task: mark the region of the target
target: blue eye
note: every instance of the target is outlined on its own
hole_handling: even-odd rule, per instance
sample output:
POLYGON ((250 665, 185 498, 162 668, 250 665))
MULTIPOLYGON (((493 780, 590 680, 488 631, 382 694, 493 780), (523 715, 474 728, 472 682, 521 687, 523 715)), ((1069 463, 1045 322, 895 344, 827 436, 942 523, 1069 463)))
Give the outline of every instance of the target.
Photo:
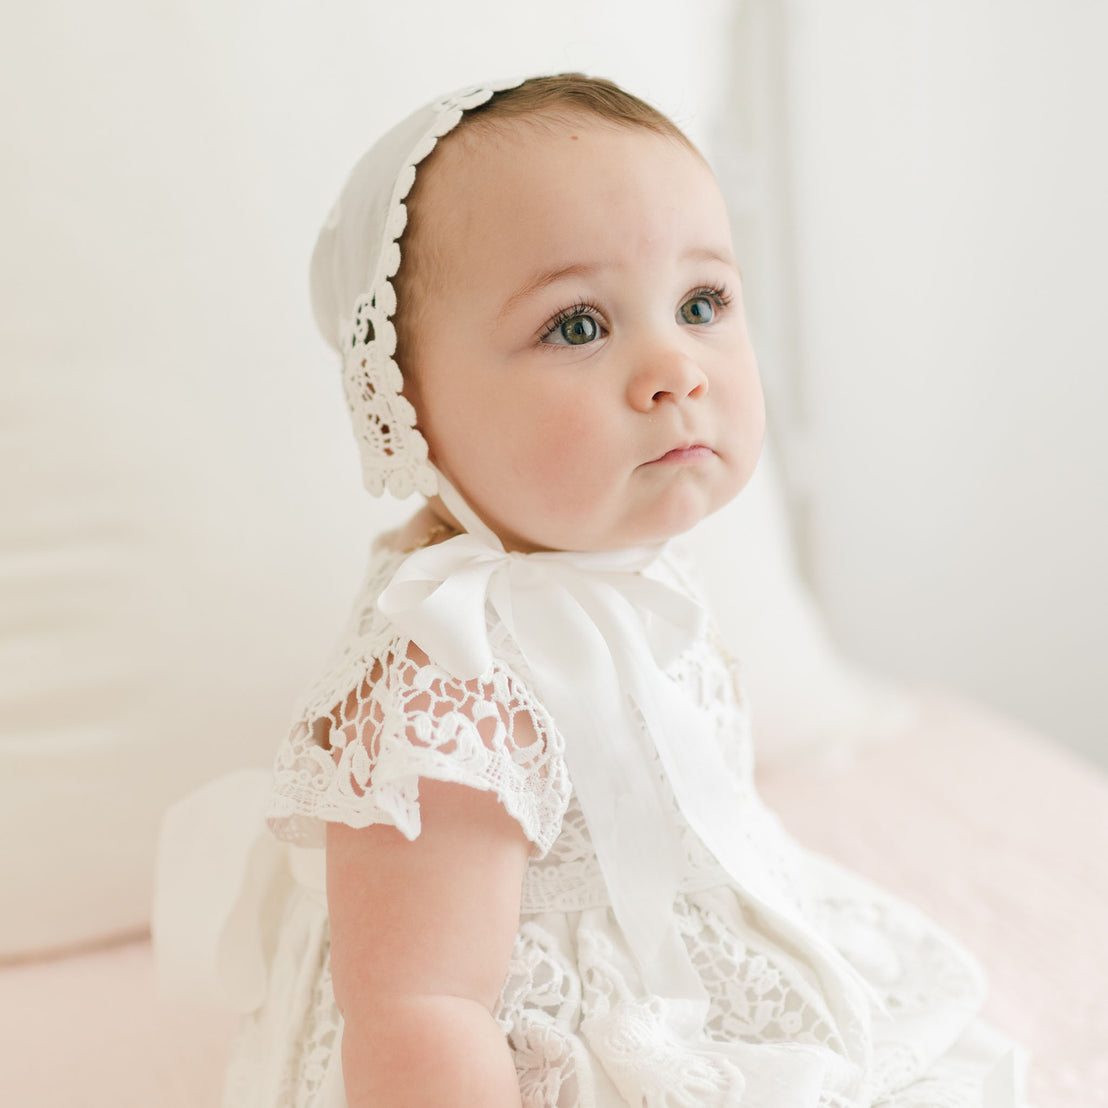
POLYGON ((688 299, 680 306, 679 313, 682 320, 689 324, 704 324, 712 322, 715 318, 716 304, 712 298, 706 295, 699 294, 688 299))
POLYGON ((582 345, 594 342, 600 335, 600 325, 592 315, 578 308, 574 308, 553 321, 542 338, 543 343, 559 345, 582 345))

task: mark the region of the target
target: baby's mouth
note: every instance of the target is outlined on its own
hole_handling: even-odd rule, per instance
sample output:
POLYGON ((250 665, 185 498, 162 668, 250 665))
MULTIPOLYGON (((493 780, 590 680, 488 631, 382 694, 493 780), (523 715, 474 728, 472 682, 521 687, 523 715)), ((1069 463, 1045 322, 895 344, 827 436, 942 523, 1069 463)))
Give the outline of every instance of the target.
POLYGON ((702 443, 691 443, 672 448, 664 454, 653 460, 650 464, 693 464, 706 460, 714 455, 714 450, 702 443))

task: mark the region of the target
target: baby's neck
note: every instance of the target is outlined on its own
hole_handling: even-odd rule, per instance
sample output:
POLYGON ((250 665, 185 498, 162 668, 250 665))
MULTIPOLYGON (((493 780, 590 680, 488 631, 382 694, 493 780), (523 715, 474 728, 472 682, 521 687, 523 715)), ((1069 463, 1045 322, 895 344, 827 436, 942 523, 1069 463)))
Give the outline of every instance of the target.
POLYGON ((389 547, 398 551, 406 552, 426 546, 434 545, 458 534, 462 530, 453 517, 442 505, 436 496, 430 500, 401 527, 382 537, 382 542, 389 547))

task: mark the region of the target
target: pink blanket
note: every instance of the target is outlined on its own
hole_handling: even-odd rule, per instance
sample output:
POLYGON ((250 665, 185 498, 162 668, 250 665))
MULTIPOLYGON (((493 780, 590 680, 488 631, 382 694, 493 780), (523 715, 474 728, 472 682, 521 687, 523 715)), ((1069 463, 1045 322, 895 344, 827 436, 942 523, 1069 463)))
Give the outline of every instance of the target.
POLYGON ((762 794, 800 841, 841 861, 919 906, 963 941, 984 963, 991 985, 985 1016, 1031 1052, 1027 1097, 1036 1108, 1107 1108, 1108 1092, 1108 778, 1098 770, 981 709, 933 694, 925 696, 920 721, 899 741, 867 752, 857 763, 838 769, 765 773, 760 780, 762 794))
MULTIPOLYGON (((860 871, 925 909, 974 950, 987 967, 993 987, 986 1016, 1031 1051, 1028 1097, 1037 1108, 1108 1108, 1108 957, 1104 945, 1108 907, 1108 777, 980 710, 928 694, 921 717, 908 734, 841 767, 779 768, 761 775, 762 793, 800 840, 860 871)), ((179 1009, 158 1000, 149 942, 140 940, 61 959, 0 968, 0 1104, 34 1108, 216 1108, 231 1019, 179 1009)))

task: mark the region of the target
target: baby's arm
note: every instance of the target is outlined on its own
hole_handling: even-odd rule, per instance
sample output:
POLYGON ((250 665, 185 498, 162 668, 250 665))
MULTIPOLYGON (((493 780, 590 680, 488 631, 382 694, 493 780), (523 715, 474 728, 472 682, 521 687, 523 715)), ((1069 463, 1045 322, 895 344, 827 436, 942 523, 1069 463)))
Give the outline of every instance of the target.
POLYGON ((331 924, 333 981, 336 1000, 345 1022, 342 1061, 349 1108, 472 1106, 519 1108, 520 1095, 513 1062, 505 1039, 493 1016, 518 925, 521 884, 531 845, 493 793, 422 778, 420 782, 421 834, 411 843, 395 828, 379 825, 358 830, 330 823, 327 835, 327 891, 331 924))

